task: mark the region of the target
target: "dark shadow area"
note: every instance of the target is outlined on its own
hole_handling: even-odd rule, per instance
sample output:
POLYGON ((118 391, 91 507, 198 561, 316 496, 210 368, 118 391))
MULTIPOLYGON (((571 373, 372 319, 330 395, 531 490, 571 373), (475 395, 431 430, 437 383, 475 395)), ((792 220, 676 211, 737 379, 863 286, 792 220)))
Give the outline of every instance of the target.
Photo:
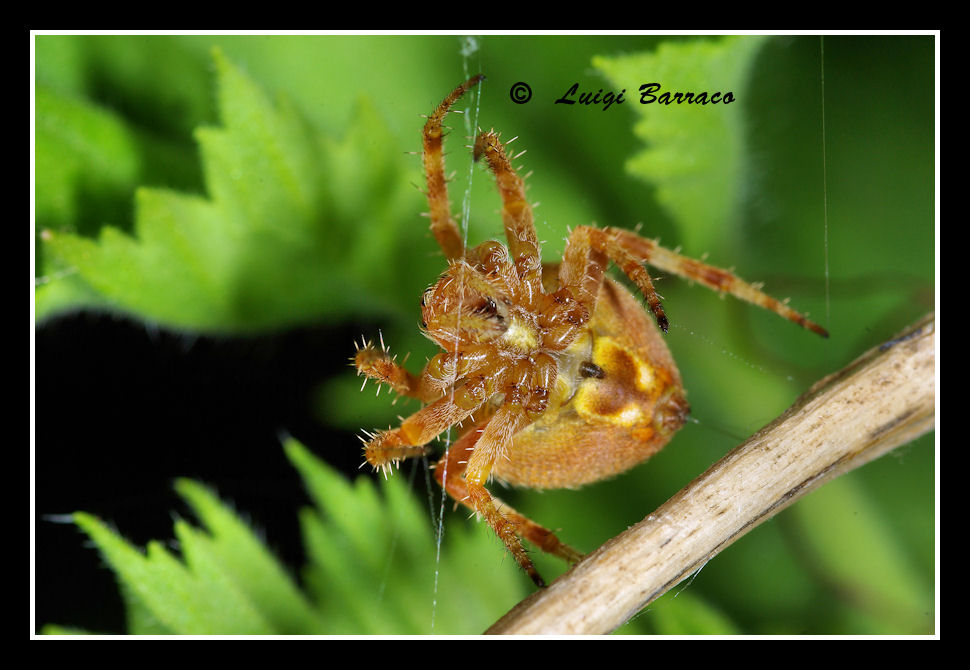
POLYGON ((140 547, 150 540, 172 538, 173 514, 192 516, 171 487, 177 477, 188 477, 212 486, 263 533, 268 545, 295 572, 303 562, 296 511, 308 502, 299 477, 285 457, 280 438, 290 434, 347 474, 359 472, 359 450, 357 440, 348 433, 328 429, 314 418, 311 403, 314 386, 342 369, 347 359, 332 352, 344 351, 358 329, 309 328, 257 338, 212 338, 155 330, 122 318, 82 313, 45 323, 36 329, 35 481, 36 485, 36 627, 53 624, 82 627, 93 632, 124 633, 124 611, 113 574, 66 515, 79 511, 92 512, 140 547))

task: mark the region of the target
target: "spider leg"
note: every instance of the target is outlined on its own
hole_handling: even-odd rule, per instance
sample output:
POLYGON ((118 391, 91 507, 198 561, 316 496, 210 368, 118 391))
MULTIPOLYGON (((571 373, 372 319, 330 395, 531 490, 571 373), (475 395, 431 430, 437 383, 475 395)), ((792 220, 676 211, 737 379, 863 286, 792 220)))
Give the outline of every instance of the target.
POLYGON ((451 426, 461 422, 469 416, 481 403, 470 408, 457 403, 452 398, 445 396, 424 407, 402 421, 399 427, 371 434, 366 433, 368 439, 364 441, 364 452, 366 461, 376 469, 382 469, 386 474, 391 466, 404 459, 424 455, 426 451, 425 445, 435 437, 451 426))
POLYGON ((352 361, 359 374, 376 381, 379 386, 385 384, 398 394, 417 399, 424 403, 431 402, 442 394, 427 384, 424 375, 418 376, 411 373, 394 359, 396 359, 383 344, 379 349, 371 343, 366 341, 362 346, 355 343, 356 353, 352 361))
POLYGON ((510 253, 523 288, 526 304, 532 305, 532 299, 542 293, 541 277, 542 269, 539 244, 534 224, 532 208, 526 199, 524 183, 510 163, 503 145, 494 131, 478 134, 474 148, 474 159, 485 158, 496 179, 496 183, 503 202, 502 216, 510 253))
MULTIPOLYGON (((367 435, 364 450, 366 460, 375 468, 379 468, 387 472, 390 466, 403 459, 423 455, 427 443, 451 426, 462 422, 485 404, 508 379, 510 372, 508 365, 495 364, 486 371, 466 376, 459 383, 452 386, 450 390, 402 421, 399 427, 367 435)), ((426 379, 429 384, 433 384, 430 362, 422 376, 422 384, 426 379)), ((452 371, 445 367, 441 372, 445 377, 452 371)))
POLYGON ((480 73, 460 85, 445 98, 428 118, 423 131, 423 160, 427 190, 426 194, 430 211, 430 228, 447 258, 452 259, 462 258, 464 251, 464 242, 457 226, 451 214, 444 167, 442 123, 451 106, 466 92, 485 78, 480 73))
POLYGON ((828 336, 827 331, 787 305, 763 292, 759 287, 745 281, 728 271, 676 253, 630 231, 611 227, 602 229, 581 225, 570 234, 560 273, 560 284, 570 289, 575 297, 589 310, 595 303, 596 292, 609 260, 613 260, 640 289, 662 330, 666 333, 668 322, 649 275, 642 264, 646 264, 702 284, 712 289, 765 308, 824 337, 828 336))
POLYGON ((465 433, 446 453, 435 467, 435 478, 452 498, 483 517, 502 541, 520 566, 538 586, 544 586, 544 582, 520 542, 520 536, 547 553, 555 555, 571 563, 581 560, 582 554, 559 540, 554 533, 532 521, 489 493, 484 484, 497 454, 504 451, 504 447, 494 442, 496 435, 507 432, 523 420, 519 414, 506 405, 485 423, 465 433))
POLYGON ((829 337, 826 330, 783 302, 761 291, 759 286, 746 282, 729 271, 712 266, 669 250, 650 240, 642 237, 631 231, 615 228, 607 228, 602 230, 616 246, 624 250, 637 261, 700 283, 714 290, 731 295, 774 312, 780 316, 824 337, 829 337))
POLYGON ((581 225, 573 230, 569 238, 560 271, 560 285, 569 288, 577 299, 591 314, 609 260, 612 259, 637 286, 643 294, 661 329, 667 333, 668 321, 649 274, 635 255, 606 230, 581 225))

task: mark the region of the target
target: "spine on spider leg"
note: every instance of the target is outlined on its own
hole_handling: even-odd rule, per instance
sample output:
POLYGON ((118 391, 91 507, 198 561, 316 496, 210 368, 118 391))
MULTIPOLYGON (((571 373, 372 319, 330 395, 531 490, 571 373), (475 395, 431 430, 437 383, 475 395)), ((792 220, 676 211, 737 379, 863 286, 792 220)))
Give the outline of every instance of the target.
POLYGON ((426 194, 430 211, 430 228, 447 258, 454 259, 462 257, 464 253, 464 243, 451 213, 447 190, 444 165, 442 124, 445 116, 453 104, 465 93, 484 79, 484 75, 478 74, 462 84, 446 97, 428 118, 423 130, 423 159, 427 189, 426 194))
POLYGON ((387 384, 398 394, 413 396, 416 392, 419 380, 402 366, 396 362, 396 356, 391 356, 387 348, 383 346, 379 349, 367 342, 364 346, 358 347, 352 362, 356 368, 358 374, 377 381, 378 385, 387 384))
POLYGON ((375 433, 364 432, 364 437, 359 438, 364 445, 365 461, 375 469, 381 469, 386 475, 391 466, 405 459, 424 455, 427 451, 425 447, 408 444, 402 433, 399 429, 375 433))

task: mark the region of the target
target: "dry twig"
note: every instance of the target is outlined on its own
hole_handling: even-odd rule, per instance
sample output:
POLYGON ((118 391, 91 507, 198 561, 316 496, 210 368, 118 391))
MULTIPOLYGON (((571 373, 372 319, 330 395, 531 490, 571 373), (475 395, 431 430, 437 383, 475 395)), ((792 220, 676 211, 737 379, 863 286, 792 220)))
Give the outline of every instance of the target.
POLYGON ((871 350, 840 371, 817 382, 788 411, 732 451, 642 521, 605 544, 556 581, 520 603, 486 631, 493 634, 597 634, 611 632, 686 577, 691 575, 732 542, 817 487, 935 428, 935 314, 930 314, 903 331, 899 336, 871 350))

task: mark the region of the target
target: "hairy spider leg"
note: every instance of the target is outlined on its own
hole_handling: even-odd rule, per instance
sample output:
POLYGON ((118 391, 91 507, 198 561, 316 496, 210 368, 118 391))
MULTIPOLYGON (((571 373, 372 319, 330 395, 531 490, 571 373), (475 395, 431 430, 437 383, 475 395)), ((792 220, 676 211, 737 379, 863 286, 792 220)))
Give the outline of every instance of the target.
POLYGON ((568 239, 563 261, 560 267, 560 285, 569 288, 577 300, 592 314, 596 300, 609 260, 613 260, 620 268, 637 286, 644 296, 661 330, 666 333, 668 329, 668 321, 649 275, 637 257, 615 239, 607 230, 586 226, 580 226, 573 230, 568 239))
MULTIPOLYGON (((487 347, 466 346, 460 351, 442 351, 435 355, 426 365, 418 376, 410 372, 392 356, 386 347, 377 348, 370 341, 361 345, 354 344, 357 350, 352 361, 358 373, 376 381, 380 385, 387 384, 396 394, 416 399, 425 404, 436 401, 457 383, 487 364, 491 349, 487 347)), ((438 324, 444 327, 450 324, 438 324)))
POLYGON ((482 403, 466 403, 458 404, 448 397, 442 397, 425 406, 402 421, 399 427, 367 435, 369 439, 365 441, 364 453, 366 461, 376 469, 382 469, 386 474, 391 466, 404 459, 420 456, 426 453, 425 445, 454 424, 460 423, 470 416, 482 403))
POLYGON ((467 374, 456 383, 451 383, 448 393, 442 395, 402 421, 399 427, 369 435, 364 448, 365 460, 375 468, 380 468, 387 472, 391 465, 401 460, 425 454, 426 444, 452 426, 461 423, 488 402, 490 398, 503 389, 512 373, 509 364, 499 363, 483 366, 488 369, 482 373, 473 367, 471 374, 467 374))
POLYGON ((484 157, 495 178, 502 201, 502 217, 511 256, 518 276, 527 292, 524 297, 527 305, 532 306, 536 297, 542 293, 542 265, 532 209, 526 198, 524 183, 510 163, 504 145, 493 130, 478 134, 474 147, 474 160, 484 157))
POLYGON ((469 484, 466 473, 469 461, 484 433, 484 428, 480 425, 466 432, 460 439, 456 441, 435 466, 434 475, 440 486, 456 501, 475 512, 483 516, 525 572, 540 586, 545 584, 518 539, 523 538, 547 553, 555 555, 571 563, 575 563, 582 559, 582 554, 559 540, 554 533, 524 516, 500 499, 491 495, 479 484, 469 484), (480 508, 484 508, 485 513, 480 512, 480 508))
POLYGON ((369 341, 361 345, 355 344, 356 352, 352 361, 359 375, 363 374, 368 378, 376 381, 379 386, 386 384, 397 394, 418 399, 423 403, 431 402, 441 395, 440 391, 430 385, 424 374, 420 375, 415 375, 411 373, 391 355, 389 351, 383 344, 380 348, 376 347, 369 341))
POLYGON ((423 162, 427 187, 426 195, 430 211, 430 228, 448 260, 463 257, 465 249, 463 240, 458 227, 452 216, 447 189, 443 149, 443 120, 452 105, 465 93, 484 79, 484 75, 477 74, 459 86, 443 100, 428 118, 423 131, 423 162))
POLYGON ((762 307, 774 312, 780 316, 824 337, 829 337, 826 330, 786 304, 761 291, 759 286, 746 282, 729 271, 715 267, 664 248, 654 241, 642 237, 634 232, 617 228, 609 227, 601 230, 611 245, 606 252, 611 255, 609 249, 615 247, 622 249, 639 263, 645 263, 664 271, 698 282, 711 289, 732 295, 742 300, 762 307))

